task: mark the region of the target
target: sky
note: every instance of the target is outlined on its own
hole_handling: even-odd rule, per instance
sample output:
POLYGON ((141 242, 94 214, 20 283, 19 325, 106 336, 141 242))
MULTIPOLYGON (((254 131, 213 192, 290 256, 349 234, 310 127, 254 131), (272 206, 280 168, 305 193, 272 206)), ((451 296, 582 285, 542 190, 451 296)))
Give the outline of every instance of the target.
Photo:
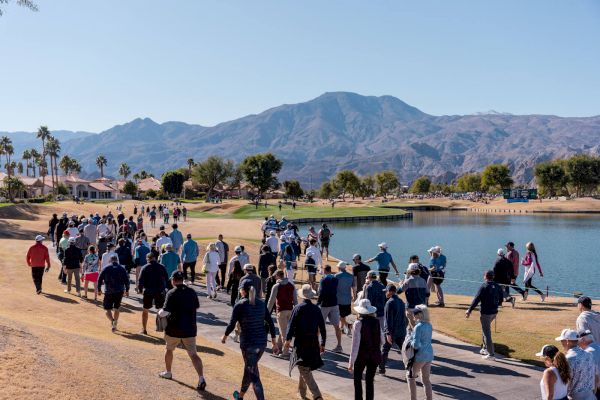
POLYGON ((139 117, 148 117, 160 123, 174 120, 211 126, 286 103, 304 102, 330 91, 349 91, 367 95, 391 95, 433 115, 464 114, 491 110, 521 114, 551 114, 563 116, 600 115, 600 0, 561 1, 509 0, 494 1, 306 0, 299 1, 109 0, 97 1, 37 0, 40 12, 32 12, 15 4, 3 5, 5 13, 0 19, 0 131, 33 131, 43 124, 53 130, 62 129, 98 132, 139 117))

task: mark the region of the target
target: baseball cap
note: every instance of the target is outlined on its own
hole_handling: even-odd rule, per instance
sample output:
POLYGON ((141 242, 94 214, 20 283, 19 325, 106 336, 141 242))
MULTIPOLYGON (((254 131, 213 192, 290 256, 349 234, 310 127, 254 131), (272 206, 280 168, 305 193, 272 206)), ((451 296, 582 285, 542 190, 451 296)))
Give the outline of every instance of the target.
POLYGON ((45 237, 41 235, 37 235, 35 238, 36 243, 37 242, 45 240, 45 237))
POLYGON ((71 243, 75 243, 76 241, 77 240, 73 237, 69 238, 68 242, 71 243))
POLYGON ((347 263, 343 261, 339 261, 337 265, 338 269, 345 270, 347 266, 347 263))
POLYGON ((500 249, 497 250, 497 254, 500 256, 504 256, 505 254, 504 250, 500 248, 500 249))
POLYGON ((552 359, 553 359, 555 355, 559 352, 559 350, 556 346, 552 345, 544 345, 540 351, 540 352, 536 353, 537 358, 538 357, 548 357, 552 359))
POLYGON ((362 257, 358 254, 353 254, 352 259, 354 260, 358 258, 360 258, 362 257))
POLYGON ((240 246, 236 246, 234 249, 234 253, 235 252, 237 253, 242 251, 241 247, 240 246))
POLYGON ((587 329, 582 330, 578 331, 578 334, 579 338, 583 338, 587 336, 592 336, 592 334, 591 330, 587 329))
POLYGON ((171 279, 182 280, 184 279, 184 275, 182 271, 176 270, 171 275, 171 279))
POLYGON ((383 242, 382 242, 378 244, 378 248, 379 247, 383 249, 387 249, 388 247, 387 243, 383 242))
POLYGON ((591 308, 592 306, 592 301, 590 297, 586 296, 583 296, 578 298, 577 302, 587 308, 591 308))
POLYGON ((418 263, 411 263, 408 265, 407 272, 409 273, 414 271, 418 271, 420 268, 418 263))
POLYGON ((576 341, 580 338, 579 337, 578 333, 574 330, 572 329, 567 328, 563 329, 560 336, 555 338, 556 341, 560 341, 564 340, 571 341, 576 341))
POLYGON ((254 266, 251 264, 245 264, 243 268, 243 270, 248 271, 250 271, 254 269, 254 266))

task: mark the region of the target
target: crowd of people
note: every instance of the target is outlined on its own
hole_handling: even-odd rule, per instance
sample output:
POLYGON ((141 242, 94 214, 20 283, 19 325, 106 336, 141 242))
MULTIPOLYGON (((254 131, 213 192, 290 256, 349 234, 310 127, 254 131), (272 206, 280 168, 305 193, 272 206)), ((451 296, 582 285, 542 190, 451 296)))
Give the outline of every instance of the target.
MULTIPOLYGON (((328 263, 328 249, 333 233, 326 223, 317 231, 311 226, 304 237, 300 236, 298 226, 290 221, 267 218, 262 225, 263 241, 257 263, 253 264, 243 245, 235 246, 230 258, 230 248, 221 235, 202 252, 191 234, 182 235, 177 222, 185 221, 187 210, 163 205, 148 207, 143 205, 127 218, 119 208, 116 215, 54 215, 49 224, 49 234, 61 265, 58 278, 65 286, 65 292, 87 298, 92 282, 95 302, 100 295, 111 330, 118 331, 119 310, 131 287, 142 296, 141 333, 146 335, 150 309, 157 309, 157 329, 164 331, 166 345, 165 370, 159 373, 161 378, 172 379, 173 351, 179 346, 186 350, 198 375, 198 390, 206 390, 202 361, 196 350, 198 296, 196 262, 201 258, 207 297, 214 300, 221 291, 230 295, 231 317, 222 337, 223 344, 230 338, 239 343, 244 363, 244 373, 240 389, 234 393, 235 398, 242 399, 251 386, 257 399, 265 399, 265 392, 260 379, 259 362, 270 338, 273 355, 289 361, 290 369, 298 367, 299 377, 298 393, 303 398, 321 399, 322 395, 313 372, 324 365, 322 357, 327 340, 326 323, 331 323, 335 334, 334 352, 343 354, 342 335, 352 338, 347 369, 354 375, 355 399, 375 399, 374 377, 377 373, 385 375, 390 351, 395 345, 400 350, 411 400, 418 397, 416 381, 420 376, 426 400, 432 399, 431 368, 434 357, 429 303, 430 293, 436 293, 436 302, 430 306, 445 307, 442 285, 445 279, 447 259, 439 245, 429 248, 429 266, 422 265, 417 254, 410 257, 403 279, 399 282, 389 281, 390 270, 400 273, 386 243, 378 243, 379 253, 363 262, 361 254, 352 255, 352 263, 338 262, 336 268, 328 263), (147 215, 152 219, 159 215, 165 225, 173 215, 169 233, 163 224, 156 235, 145 234, 143 218, 147 215), (298 288, 298 281, 308 282, 298 288), (304 272, 307 279, 298 279, 304 272)), ((591 310, 591 298, 581 296, 576 329, 565 329, 557 339, 561 342, 564 354, 552 345, 544 346, 539 355, 548 367, 541 381, 542 399, 596 399, 600 369, 600 314, 591 310)), ((536 272, 543 275, 534 243, 527 243, 525 255, 522 259, 512 243, 497 251, 498 257, 493 269, 484 273, 484 281, 465 314, 466 319, 479 306, 482 335, 481 356, 491 362, 495 356, 491 325, 504 301, 514 305, 511 289, 527 300, 529 290, 535 290, 545 301, 545 294, 532 285, 536 272), (521 267, 525 269, 523 290, 516 283, 521 267)), ((46 237, 38 235, 26 256, 37 294, 42 293, 43 276, 51 267, 49 249, 42 244, 46 237)))

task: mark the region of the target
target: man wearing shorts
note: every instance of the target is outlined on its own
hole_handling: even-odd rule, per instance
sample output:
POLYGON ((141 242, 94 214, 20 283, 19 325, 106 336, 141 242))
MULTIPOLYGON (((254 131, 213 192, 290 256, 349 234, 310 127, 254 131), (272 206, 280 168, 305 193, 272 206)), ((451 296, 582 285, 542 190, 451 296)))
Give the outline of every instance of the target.
POLYGON ((325 256, 327 261, 328 260, 329 250, 329 245, 331 237, 333 234, 329 228, 328 228, 327 224, 323 223, 321 228, 318 233, 321 249, 321 256, 325 251, 325 256))
POLYGON ((202 392, 206 387, 206 382, 203 373, 202 359, 198 356, 196 344, 197 328, 196 316, 197 310, 200 306, 196 292, 191 288, 185 285, 183 272, 177 270, 172 273, 171 278, 173 288, 167 292, 164 306, 159 312, 159 317, 166 317, 168 322, 165 331, 166 352, 165 357, 166 370, 159 373, 160 378, 172 379, 172 374, 171 370, 173 359, 173 352, 180 343, 187 352, 198 375, 199 379, 197 389, 202 392))
POLYGON ((111 257, 111 264, 103 268, 99 276, 97 285, 99 294, 102 294, 102 284, 105 283, 105 293, 103 301, 103 306, 107 317, 111 323, 113 333, 117 330, 117 324, 119 316, 119 310, 123 295, 129 296, 129 290, 130 284, 128 275, 124 267, 119 264, 117 254, 111 257))
POLYGON ((149 309, 154 305, 157 310, 163 307, 165 300, 165 292, 169 278, 165 267, 157 262, 153 253, 148 253, 146 256, 147 264, 141 268, 138 284, 140 292, 143 293, 143 300, 142 323, 143 327, 142 334, 147 335, 147 325, 149 309))
POLYGON ((333 352, 342 353, 343 351, 341 344, 340 316, 337 298, 338 281, 332 273, 332 269, 330 265, 326 265, 324 269, 325 275, 321 280, 319 286, 319 294, 317 304, 320 307, 325 323, 329 318, 329 322, 333 325, 337 340, 337 345, 333 350, 333 352))
POLYGON ((338 268, 339 272, 334 276, 338 280, 337 295, 337 299, 340 316, 340 330, 347 334, 350 334, 352 325, 346 322, 346 317, 351 314, 352 290, 354 279, 353 275, 346 271, 347 265, 343 260, 338 263, 338 268))

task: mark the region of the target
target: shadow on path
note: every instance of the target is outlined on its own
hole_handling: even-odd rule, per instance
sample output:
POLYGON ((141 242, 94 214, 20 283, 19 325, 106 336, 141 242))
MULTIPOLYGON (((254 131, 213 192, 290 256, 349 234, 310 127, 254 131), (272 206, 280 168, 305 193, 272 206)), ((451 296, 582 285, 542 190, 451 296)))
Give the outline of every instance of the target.
POLYGON ((462 387, 460 386, 444 383, 442 384, 432 384, 434 392, 441 394, 449 398, 454 399, 468 400, 472 399, 483 400, 495 400, 496 397, 491 396, 479 391, 462 387))
MULTIPOLYGON (((114 333, 127 339, 139 341, 156 345, 164 346, 165 344, 164 339, 154 336, 149 335, 145 335, 138 333, 132 333, 124 331, 118 331, 114 333)), ((214 348, 197 345, 196 348, 199 353, 208 354, 219 356, 223 356, 225 354, 219 350, 214 348)))
POLYGON ((55 301, 71 304, 75 304, 79 303, 76 300, 61 296, 53 294, 47 293, 42 293, 45 297, 55 301))

